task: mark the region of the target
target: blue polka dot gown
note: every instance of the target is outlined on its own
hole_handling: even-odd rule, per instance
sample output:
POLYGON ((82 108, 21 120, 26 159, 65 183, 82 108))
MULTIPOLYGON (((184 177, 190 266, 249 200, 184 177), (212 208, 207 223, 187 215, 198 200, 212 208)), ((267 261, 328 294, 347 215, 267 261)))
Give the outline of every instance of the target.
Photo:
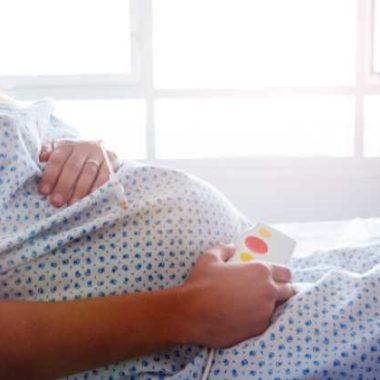
MULTIPOLYGON (((43 169, 37 158, 42 142, 54 139, 78 137, 74 131, 53 117, 51 102, 42 101, 21 109, 0 105, 0 234, 0 299, 59 301, 147 291, 179 285, 185 280, 197 256, 217 242, 233 242, 250 224, 219 192, 205 182, 179 171, 129 162, 124 163, 118 173, 129 202, 128 211, 119 208, 112 183, 108 183, 86 198, 70 207, 55 210, 37 190, 37 183, 43 169)), ((216 350, 208 379, 380 379, 380 323, 379 318, 380 246, 369 246, 360 248, 318 253, 311 258, 295 259, 291 262, 295 281, 312 283, 310 287, 277 309, 272 324, 264 334, 227 349, 216 350)), ((73 375, 69 379, 201 379, 209 353, 206 348, 194 345, 181 345, 152 354, 73 375)))

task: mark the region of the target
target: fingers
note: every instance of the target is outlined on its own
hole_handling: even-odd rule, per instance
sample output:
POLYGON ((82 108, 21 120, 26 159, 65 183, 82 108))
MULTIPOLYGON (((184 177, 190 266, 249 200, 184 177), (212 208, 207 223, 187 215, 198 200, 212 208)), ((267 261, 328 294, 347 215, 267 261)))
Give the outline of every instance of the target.
POLYGON ((70 205, 89 194, 94 184, 102 165, 103 158, 95 155, 93 156, 89 155, 83 165, 80 175, 75 185, 68 203, 70 205))
MULTIPOLYGON (((46 162, 45 169, 39 187, 39 191, 45 195, 50 195, 50 201, 55 207, 60 207, 67 203, 71 204, 87 195, 101 186, 109 180, 110 174, 103 153, 102 147, 97 143, 89 141, 78 141, 62 140, 55 143, 54 146, 45 146, 41 149, 40 158, 41 162, 46 162)), ((108 155, 112 166, 116 169, 119 165, 118 159, 116 154, 109 152, 108 155)))
POLYGON ((50 158, 47 163, 39 186, 39 191, 43 194, 47 195, 51 193, 55 186, 61 173, 64 166, 67 160, 70 156, 72 151, 72 147, 68 145, 61 145, 56 147, 54 151, 51 153, 50 158))
POLYGON ((270 265, 271 270, 273 279, 276 282, 281 283, 285 283, 290 282, 291 278, 291 272, 289 268, 285 266, 275 264, 271 264, 273 265, 270 265))
POLYGON ((57 183, 52 193, 50 198, 53 205, 57 207, 60 207, 67 202, 75 185, 85 163, 88 156, 82 154, 79 152, 73 152, 67 160, 60 175, 57 183))
POLYGON ((292 285, 289 283, 281 283, 277 284, 277 298, 276 296, 277 301, 284 301, 296 294, 296 292, 292 285))
POLYGON ((51 155, 52 151, 52 147, 49 143, 49 145, 44 145, 41 147, 41 151, 39 157, 40 162, 47 162, 49 159, 51 155))
POLYGON ((90 192, 92 192, 96 190, 96 189, 100 187, 108 181, 110 174, 105 161, 104 159, 100 167, 95 180, 92 185, 90 192))
POLYGON ((235 252, 235 246, 232 244, 228 244, 226 245, 222 245, 222 246, 219 252, 220 252, 220 257, 223 262, 227 262, 234 254, 235 252))
POLYGON ((285 266, 274 264, 270 266, 272 274, 272 277, 276 284, 277 291, 276 294, 276 302, 282 302, 287 300, 295 294, 295 290, 291 284, 289 283, 291 279, 291 272, 289 268, 285 266))
POLYGON ((205 254, 207 254, 212 257, 211 258, 215 260, 224 262, 228 261, 228 259, 232 257, 235 251, 235 248, 233 244, 226 244, 228 245, 222 244, 218 244, 207 251, 205 254))

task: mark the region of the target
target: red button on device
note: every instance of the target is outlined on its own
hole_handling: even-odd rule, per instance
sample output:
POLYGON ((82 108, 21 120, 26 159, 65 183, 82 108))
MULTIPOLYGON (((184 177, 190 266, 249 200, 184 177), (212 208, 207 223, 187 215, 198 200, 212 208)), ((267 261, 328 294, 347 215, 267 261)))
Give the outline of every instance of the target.
POLYGON ((252 251, 260 254, 264 254, 268 252, 268 247, 266 243, 261 239, 254 236, 249 236, 245 239, 245 243, 248 248, 252 251))

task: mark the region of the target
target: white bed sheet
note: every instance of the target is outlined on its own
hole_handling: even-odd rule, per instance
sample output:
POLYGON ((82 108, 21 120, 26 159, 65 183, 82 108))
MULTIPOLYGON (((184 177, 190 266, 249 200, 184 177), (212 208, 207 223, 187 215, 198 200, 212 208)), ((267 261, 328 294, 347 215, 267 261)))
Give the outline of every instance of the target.
POLYGON ((338 221, 318 222, 298 223, 276 224, 274 227, 287 234, 297 241, 297 245, 294 256, 299 257, 304 257, 313 254, 314 251, 335 248, 350 247, 376 243, 380 241, 380 218, 369 218, 367 219, 357 218, 355 219, 338 221))

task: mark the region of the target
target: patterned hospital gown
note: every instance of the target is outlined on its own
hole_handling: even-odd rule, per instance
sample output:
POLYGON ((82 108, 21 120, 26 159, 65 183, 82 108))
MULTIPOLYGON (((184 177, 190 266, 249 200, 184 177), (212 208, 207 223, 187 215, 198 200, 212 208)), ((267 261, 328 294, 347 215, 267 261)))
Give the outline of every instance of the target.
MULTIPOLYGON (((37 183, 44 167, 37 160, 42 141, 61 138, 77 138, 76 133, 51 115, 52 107, 49 101, 41 101, 20 109, 0 105, 0 299, 55 301, 86 298, 146 291, 178 285, 184 281, 197 257, 206 249, 218 242, 232 242, 250 223, 216 190, 201 180, 179 171, 125 161, 118 173, 129 201, 127 212, 118 206, 112 184, 108 183, 81 201, 69 207, 55 210, 37 190, 37 183)), ((213 380, 230 379, 380 379, 380 322, 379 318, 380 246, 372 246, 317 253, 310 258, 292 259, 294 281, 313 284, 278 308, 270 327, 263 335, 249 339, 230 348, 216 350, 208 378, 213 380)), ((73 375, 71 379, 200 379, 206 367, 209 350, 198 345, 181 345, 152 354, 73 375)))

